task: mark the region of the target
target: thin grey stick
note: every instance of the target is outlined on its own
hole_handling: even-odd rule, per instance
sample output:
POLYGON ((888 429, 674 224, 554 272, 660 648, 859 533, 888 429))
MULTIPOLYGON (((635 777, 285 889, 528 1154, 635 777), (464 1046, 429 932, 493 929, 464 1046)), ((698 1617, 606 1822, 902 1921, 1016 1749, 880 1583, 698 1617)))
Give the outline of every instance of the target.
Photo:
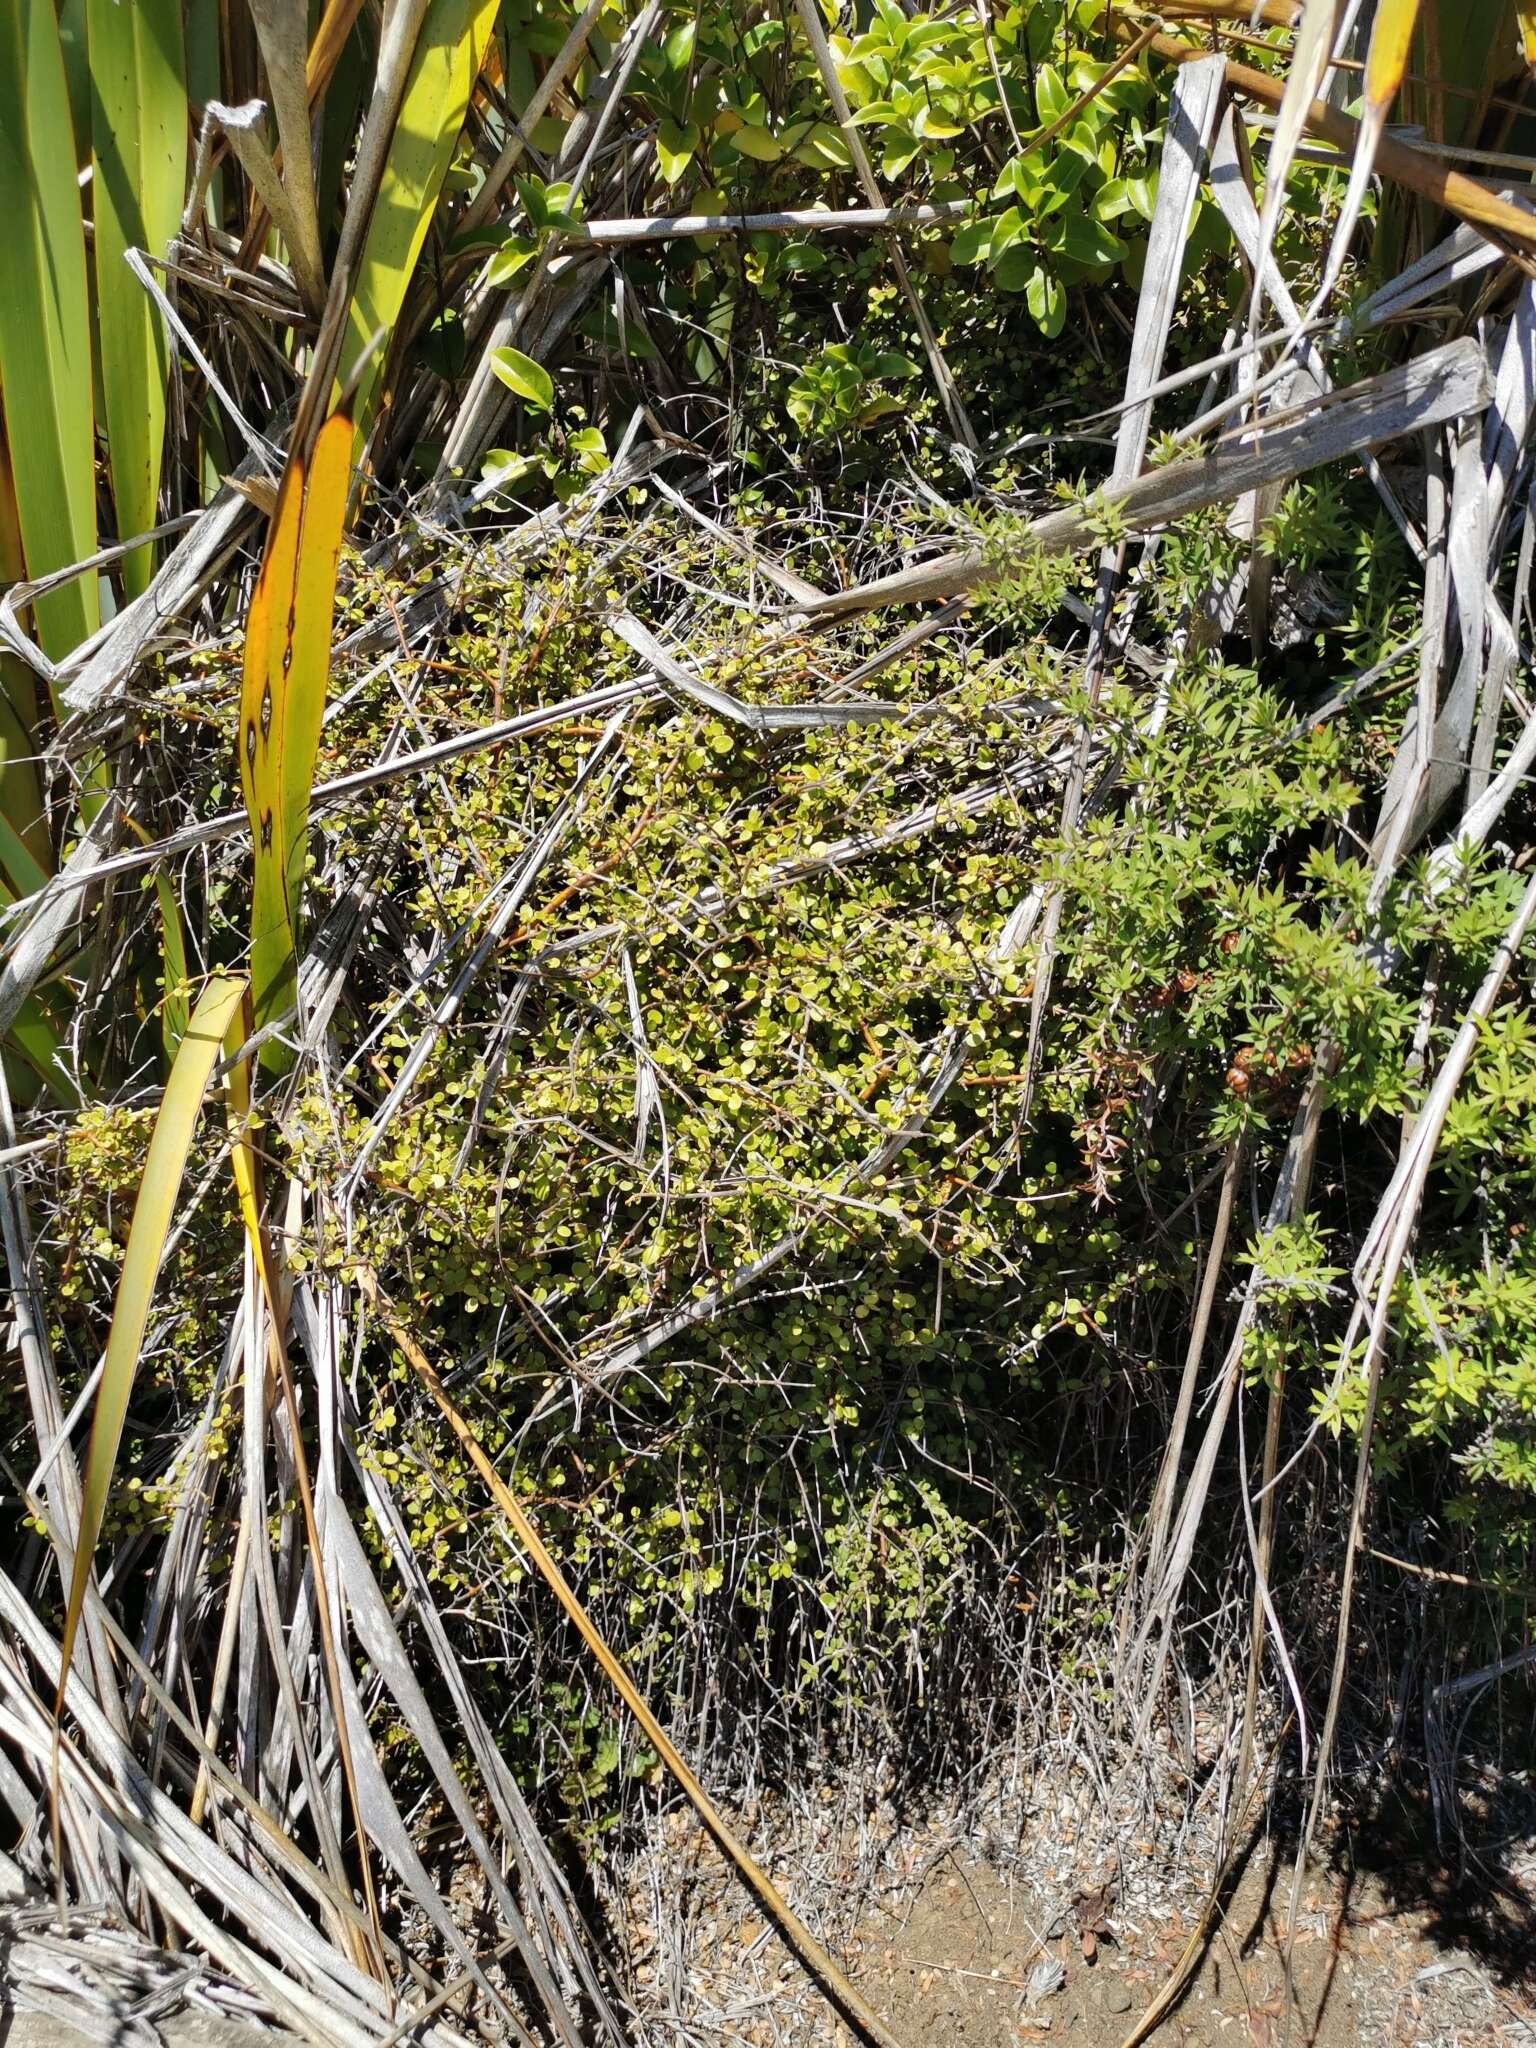
POLYGON ((756 213, 685 214, 575 223, 561 231, 566 242, 619 246, 711 234, 750 233, 790 234, 812 232, 915 230, 962 219, 972 210, 969 200, 910 206, 878 206, 835 210, 803 209, 756 213))

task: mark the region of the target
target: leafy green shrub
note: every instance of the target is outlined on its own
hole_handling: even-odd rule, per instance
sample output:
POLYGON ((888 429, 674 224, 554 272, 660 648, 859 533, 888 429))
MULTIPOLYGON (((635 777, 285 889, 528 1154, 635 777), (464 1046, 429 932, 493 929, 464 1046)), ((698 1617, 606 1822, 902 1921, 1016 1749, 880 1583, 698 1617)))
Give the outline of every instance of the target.
MULTIPOLYGON (((688 1658, 703 1614, 737 1615, 741 1658, 796 1693, 831 1681, 861 1711, 880 1696, 869 1660, 930 1656, 985 1552, 1017 1518, 1054 1517, 1043 1416, 1077 1404, 1139 1403, 1173 1367, 1199 1246, 1163 1232, 1204 1161, 1241 1130, 1262 1155, 1278 1153, 1316 1045, 1338 1041, 1325 1147, 1351 1192, 1292 1242, 1266 1246, 1277 1313, 1255 1331, 1251 1370, 1285 1362, 1329 1427, 1349 1428, 1353 1410, 1338 1397, 1339 1247, 1382 1183, 1395 1131, 1508 916, 1512 880, 1480 862, 1433 898, 1412 866, 1386 896, 1380 927, 1404 962, 1390 979, 1360 944, 1368 877, 1348 834, 1374 796, 1371 707, 1317 726, 1243 668, 1192 651, 1150 729, 1143 699, 1116 686, 1100 706, 1100 732, 1122 757, 1120 798, 1057 848, 1047 812, 1030 831, 1007 800, 910 845, 786 883, 782 866, 900 814, 909 789, 973 784, 1012 758, 1011 700, 1044 691, 1071 705, 1071 665, 1032 637, 981 673, 929 652, 882 678, 891 695, 945 707, 903 729, 816 734, 766 755, 694 712, 632 734, 621 799, 567 857, 580 894, 550 884, 558 917, 529 916, 524 949, 607 933, 521 1004, 516 1056, 500 1069, 467 1152, 464 1121, 482 1089, 489 1013, 436 1055, 422 1092, 380 1155, 362 1245, 419 1305, 431 1342, 481 1350, 474 1395, 492 1443, 509 1444, 530 1407, 554 1408, 523 1442, 525 1486, 592 1593, 651 1658, 688 1658), (566 1430, 561 1362, 748 1264, 787 1229, 805 1233, 790 1276, 661 1352, 566 1430), (1040 875, 1065 890, 1061 965, 1032 1131, 1017 1131, 1029 1011, 1029 961, 1001 970, 988 957, 1002 918, 1040 875), (920 1085, 929 1047, 950 1026, 968 1034, 967 1076, 891 1177, 855 1190, 847 1175, 920 1085), (632 1040, 619 931, 634 971, 662 1104, 637 1163, 632 1040), (1419 1044, 1418 965, 1434 954, 1443 991, 1427 1051, 1419 1044), (725 861, 725 904, 698 921, 725 861)), ((1504 1367, 1493 1407, 1463 1405, 1445 1441, 1500 1492, 1520 1483, 1522 1368, 1504 1367)), ((1381 1431, 1382 1456, 1436 1487, 1423 1405, 1444 1365, 1435 1344, 1407 1349, 1381 1431)), ((1485 1120, 1467 1129, 1464 1157, 1480 1159, 1506 1090, 1530 1085, 1519 1024, 1503 1068, 1476 1069, 1485 1120)), ((1194 588, 1220 565, 1206 521, 1169 540, 1169 572, 1194 588)), ((734 661, 727 641, 709 674, 732 689, 776 687, 734 661)), ((1473 1285, 1454 1231, 1437 1236, 1448 1286, 1473 1285)), ((1530 1165, 1514 1147, 1505 1202, 1515 1229, 1530 1165)), ((1352 574, 1354 530, 1340 521, 1329 571, 1352 574)), ((475 825, 501 847, 523 796, 475 825)), ((1506 1336, 1525 1296, 1514 1282, 1498 1298, 1506 1336)), ((436 880, 419 913, 458 914, 436 880)), ((377 1043, 388 1063, 410 1042, 402 1024, 377 1043)), ((604 675, 601 635, 580 659, 592 682, 604 675)), ((1459 1151, 1448 1144, 1440 1181, 1452 1203, 1459 1151)), ((422 822, 424 874, 444 824, 422 822)), ((1033 598, 1057 602, 1060 571, 1033 598)))
MULTIPOLYGON (((1359 1361, 1342 1355, 1352 1238, 1510 906, 1511 877, 1480 860, 1435 895, 1410 865, 1378 913, 1399 974, 1367 950, 1362 835, 1397 728, 1390 696, 1316 723, 1295 693, 1403 638, 1411 575, 1345 483, 1325 478, 1288 491, 1265 542, 1280 570, 1330 576, 1345 620, 1263 675, 1191 640, 1156 700, 1115 680, 1090 708, 1058 609, 1092 569, 1016 556, 957 640, 923 646, 881 673, 893 723, 761 742, 685 703, 648 707, 627 725, 612 772, 432 1053, 356 1191, 345 1229, 321 1203, 291 1253, 300 1274, 379 1273, 589 1602, 659 1699, 870 1722, 913 1688, 955 1712, 959 1647, 1015 1627, 1017 1558, 1043 1531, 1060 1549, 1070 1610, 1047 1634, 1064 1661, 1107 1619, 1107 1570, 1179 1363, 1201 1259, 1197 1195, 1239 1134, 1259 1175, 1272 1168, 1317 1045, 1336 1042, 1315 1215, 1242 1253, 1265 1285, 1245 1364, 1255 1383, 1287 1375, 1303 1423, 1345 1435, 1360 1426, 1359 1361), (1038 1073, 1028 1073, 1034 961, 995 956, 1006 916, 1041 881, 1061 892, 1060 950, 1038 1073), (797 1251, 764 1285, 617 1376, 603 1372, 609 1346, 737 1276, 790 1234, 797 1251), (1117 775, 1115 796, 1062 842, 1057 782, 1018 776, 1088 718, 1117 775), (951 1034, 968 1053, 961 1079, 886 1173, 862 1176, 872 1147, 906 1128, 951 1034), (1428 1016, 1416 992, 1432 959, 1438 999, 1428 1016)), ((1162 90, 1139 64, 1117 72, 1101 0, 915 11, 881 0, 832 35, 839 77, 892 200, 950 203, 953 217, 903 237, 945 355, 996 423, 1038 422, 1101 374, 1085 349, 1047 349, 1069 317, 1139 279, 1162 139, 1162 90)), ((499 486, 569 498, 608 464, 600 397, 661 357, 732 402, 721 443, 760 476, 788 443, 826 508, 868 519, 855 443, 883 417, 925 434, 938 416, 882 243, 807 232, 703 234, 625 254, 635 323, 598 304, 581 317, 579 359, 554 371, 509 348, 495 370, 522 405, 523 442, 485 460, 499 486)), ((1404 1499, 1459 1525, 1486 1571, 1506 1570, 1536 1518, 1536 1277, 1528 1248, 1533 1027, 1517 1001, 1496 1018, 1448 1126, 1414 1269, 1399 1294, 1377 1446, 1404 1499)), ((372 931, 333 1026, 334 1057, 270 1132, 274 1156, 320 1188, 351 1162, 495 888, 565 796, 597 732, 574 723, 518 753, 465 757, 404 809, 393 792, 323 821, 321 871, 354 873, 387 847, 372 931)), ((454 563, 451 618, 430 655, 341 675, 319 773, 373 752, 406 687, 422 730, 455 729, 634 675, 604 607, 655 589, 656 532, 616 518, 524 570, 484 553, 454 563)), ((404 1366, 376 1341, 357 1360, 367 1456, 388 1476, 454 1626, 483 1643, 509 1736, 571 1806, 609 1801, 623 1761, 606 1711, 539 1663, 524 1568, 404 1366)), ((633 74, 655 131, 661 191, 716 214, 863 201, 798 22, 675 8, 633 74)), ((208 1387, 234 1275, 230 1226, 196 1215, 167 1274, 134 1451, 149 1476, 131 1518, 170 1512, 156 1432, 208 1387)), ((145 1129, 133 1109, 87 1118, 68 1152, 54 1261, 60 1348, 101 1318, 145 1129)), ((814 647, 736 631, 749 573, 687 529, 663 531, 667 570, 728 600, 692 618, 689 657, 738 697, 802 701, 819 678, 814 647)), ((217 809, 234 741, 223 652, 161 680, 154 713, 176 734, 177 803, 217 809), (194 770, 180 728, 227 712, 194 770)), ((518 181, 519 220, 447 250, 495 290, 516 285, 585 211, 566 183, 518 181)), ((1181 634, 1240 546, 1218 513, 1164 535, 1140 631, 1181 634)), ((242 886, 216 866, 202 910, 201 954, 233 958, 243 944, 242 886)), ((412 592, 354 561, 341 630, 402 610, 412 592)), ((1174 352, 1207 351, 1230 285, 1197 279, 1174 352)), ((464 323, 444 314, 419 344, 435 376, 465 375, 464 323)), ((1323 182, 1306 175, 1283 231, 1305 257, 1323 182)), ((1001 559, 1019 530, 1012 513, 976 520, 1001 559)), ((875 652, 887 627, 850 626, 839 658, 875 652)), ((887 522, 860 536, 874 553, 923 538, 887 522)), ((1189 267, 1225 231, 1202 202, 1189 267)), ((541 13, 532 47, 548 56, 564 29, 541 13)), ((996 467, 996 495, 1044 480, 996 467)), ((149 1035, 156 988, 122 1031, 149 1035)))
POLYGON ((901 408, 901 400, 892 392, 878 386, 919 376, 919 368, 909 357, 890 351, 880 351, 866 343, 830 343, 790 384, 786 405, 791 418, 811 440, 833 436, 845 430, 861 428, 901 408))

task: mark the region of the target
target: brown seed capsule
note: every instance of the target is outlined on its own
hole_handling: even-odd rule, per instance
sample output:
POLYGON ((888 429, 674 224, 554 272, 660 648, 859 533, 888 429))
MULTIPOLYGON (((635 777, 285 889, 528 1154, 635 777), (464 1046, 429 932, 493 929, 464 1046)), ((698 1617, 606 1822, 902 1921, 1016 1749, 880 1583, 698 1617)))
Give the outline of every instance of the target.
POLYGON ((1234 929, 1223 934, 1219 942, 1221 953, 1229 955, 1236 951, 1240 943, 1239 935, 1234 929))
POLYGON ((1199 978, 1192 970, 1185 969, 1180 971, 1176 978, 1178 987, 1181 993, 1188 995, 1198 984, 1199 978))
POLYGON ((1242 1096, 1247 1093, 1250 1083, 1250 1078, 1247 1072, 1235 1064, 1227 1073, 1227 1083, 1232 1092, 1242 1096))

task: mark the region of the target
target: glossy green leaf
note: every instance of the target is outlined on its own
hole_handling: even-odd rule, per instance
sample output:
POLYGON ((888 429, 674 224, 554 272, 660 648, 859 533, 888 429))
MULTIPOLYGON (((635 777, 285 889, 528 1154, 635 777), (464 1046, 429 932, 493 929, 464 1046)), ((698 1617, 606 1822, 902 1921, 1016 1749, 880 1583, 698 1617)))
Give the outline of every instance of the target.
POLYGON ((674 185, 683 174, 699 149, 701 141, 701 131, 696 121, 681 125, 671 120, 663 120, 659 125, 657 135, 657 154, 664 178, 669 186, 674 185))
POLYGON ((763 163, 776 163, 784 154, 783 146, 765 126, 747 124, 736 130, 729 139, 740 154, 763 163))
POLYGON ((1067 260, 1092 268, 1106 268, 1123 257, 1125 244, 1106 227, 1085 213, 1052 220, 1050 239, 1053 245, 1067 260))
POLYGON ((533 359, 515 348, 506 345, 493 351, 490 358, 493 371, 499 380, 534 409, 547 412, 553 407, 554 387, 549 372, 533 359))
POLYGON ((1025 291, 1037 267, 1037 257, 1033 246, 1020 242, 1007 249, 997 262, 992 272, 992 284, 999 291, 1013 293, 1025 291))
POLYGON ((1055 65, 1042 65, 1036 75, 1035 84, 1036 103, 1041 125, 1049 125, 1060 119, 1071 103, 1071 98, 1055 65))
POLYGON ((485 273, 485 283, 493 288, 505 286, 534 259, 537 252, 536 244, 531 237, 515 236, 508 238, 489 258, 485 273))
POLYGON ((892 178, 899 177, 920 153, 922 146, 920 142, 904 124, 890 128, 882 157, 882 169, 885 176, 892 178))
POLYGON ((1037 266, 1025 287, 1026 304, 1040 329, 1049 338, 1056 338, 1064 328, 1067 306, 1066 292, 1059 280, 1043 267, 1037 266))

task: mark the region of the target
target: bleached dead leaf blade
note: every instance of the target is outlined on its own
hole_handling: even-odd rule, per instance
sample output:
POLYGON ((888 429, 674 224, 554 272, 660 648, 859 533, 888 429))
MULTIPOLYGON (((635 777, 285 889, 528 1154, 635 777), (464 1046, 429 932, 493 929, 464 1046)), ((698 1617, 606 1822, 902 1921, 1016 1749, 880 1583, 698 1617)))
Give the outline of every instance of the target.
MULTIPOLYGON (((1302 416, 1266 420, 1256 434, 1240 430, 1217 443, 1210 453, 1148 472, 1122 491, 1041 518, 1021 529, 1020 556, 1035 548, 1046 554, 1077 552, 1096 544, 1103 514, 1110 513, 1133 530, 1161 527, 1198 510, 1230 501, 1264 484, 1282 482, 1426 427, 1483 411, 1493 387, 1483 348, 1469 336, 1423 355, 1398 369, 1319 398, 1304 408, 1302 416)), ((941 599, 974 589, 1002 566, 986 550, 972 546, 831 597, 806 611, 838 612, 941 599)))

